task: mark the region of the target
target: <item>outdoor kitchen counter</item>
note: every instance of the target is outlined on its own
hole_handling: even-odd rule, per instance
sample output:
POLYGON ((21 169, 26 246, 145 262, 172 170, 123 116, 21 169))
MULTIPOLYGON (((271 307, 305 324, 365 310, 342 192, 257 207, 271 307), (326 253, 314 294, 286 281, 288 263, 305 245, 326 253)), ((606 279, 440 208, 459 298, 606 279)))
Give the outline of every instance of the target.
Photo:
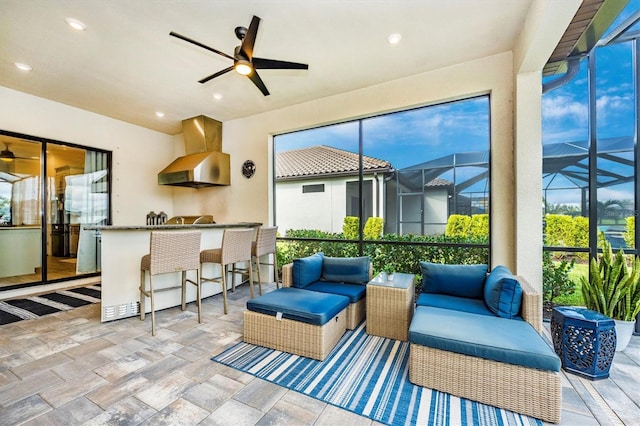
MULTIPOLYGON (((257 228, 262 223, 252 222, 233 223, 169 225, 97 226, 84 226, 83 229, 87 231, 99 232, 101 240, 101 256, 102 299, 101 316, 102 322, 139 315, 140 262, 143 255, 149 253, 150 233, 154 230, 170 231, 189 230, 197 230, 202 232, 201 249, 220 248, 224 229, 235 228, 257 228)), ((167 308, 180 305, 181 301, 180 289, 156 293, 155 298, 156 311, 167 308)), ((159 275, 154 277, 154 287, 159 288, 180 284, 180 273, 159 275)), ((220 285, 205 283, 202 287, 202 297, 204 298, 221 292, 220 285)), ((220 276, 220 266, 211 264, 204 264, 203 276, 220 276)), ((187 301, 194 301, 196 297, 195 285, 187 285, 187 301)), ((187 277, 195 279, 195 272, 189 272, 187 277)), ((148 312, 150 302, 146 302, 148 312)))

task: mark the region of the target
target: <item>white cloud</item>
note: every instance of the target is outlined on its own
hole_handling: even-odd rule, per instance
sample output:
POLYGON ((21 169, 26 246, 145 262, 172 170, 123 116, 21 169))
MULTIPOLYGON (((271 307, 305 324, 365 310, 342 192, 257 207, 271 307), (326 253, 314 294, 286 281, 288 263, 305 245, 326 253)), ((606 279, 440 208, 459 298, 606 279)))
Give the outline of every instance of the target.
MULTIPOLYGON (((588 120, 588 107, 586 104, 576 101, 570 97, 560 95, 562 96, 549 96, 543 97, 542 104, 542 110, 543 120, 558 120, 560 121, 571 120, 576 124, 586 124, 588 120)), ((569 124, 565 122, 564 125, 569 124)))

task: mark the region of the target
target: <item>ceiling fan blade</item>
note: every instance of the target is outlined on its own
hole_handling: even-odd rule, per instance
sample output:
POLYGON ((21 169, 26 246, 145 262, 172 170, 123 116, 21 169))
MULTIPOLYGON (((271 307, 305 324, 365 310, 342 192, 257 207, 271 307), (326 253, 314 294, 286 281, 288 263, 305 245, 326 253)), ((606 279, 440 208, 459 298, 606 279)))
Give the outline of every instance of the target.
POLYGON ((244 56, 246 58, 251 61, 253 54, 253 50, 258 29, 260 21, 260 18, 254 15, 251 21, 250 25, 244 38, 241 45, 240 51, 244 56))
POLYGON ((210 51, 232 60, 235 60, 235 58, 225 53, 218 50, 205 45, 201 43, 179 34, 172 31, 170 34, 172 36, 183 40, 210 51))
POLYGON ((213 79, 230 71, 234 69, 234 67, 232 66, 225 69, 215 73, 211 75, 200 80, 199 79, 199 83, 203 84, 213 79))
POLYGON ((269 59, 261 58, 254 57, 252 61, 253 65, 255 69, 308 69, 308 64, 269 59))
POLYGON ((253 83, 258 87, 263 94, 265 96, 269 96, 270 94, 266 86, 256 71, 254 69, 254 72, 253 72, 249 75, 248 76, 253 83))

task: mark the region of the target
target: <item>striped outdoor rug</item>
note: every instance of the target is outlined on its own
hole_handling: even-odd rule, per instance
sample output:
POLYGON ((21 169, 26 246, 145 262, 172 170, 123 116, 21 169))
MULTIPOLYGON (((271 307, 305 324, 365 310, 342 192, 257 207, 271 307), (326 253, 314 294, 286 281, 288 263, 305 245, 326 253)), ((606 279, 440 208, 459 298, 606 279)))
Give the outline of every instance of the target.
POLYGON ((345 334, 327 359, 323 362, 244 343, 237 344, 212 359, 226 365, 287 388, 380 422, 391 425, 543 425, 536 419, 414 385, 408 380, 408 365, 409 343, 390 339, 366 335, 364 322, 356 329, 345 334))
POLYGON ((0 325, 7 324, 27 319, 34 319, 44 315, 67 310, 93 303, 99 303, 101 299, 101 285, 95 285, 58 291, 46 294, 19 299, 0 301, 0 325))

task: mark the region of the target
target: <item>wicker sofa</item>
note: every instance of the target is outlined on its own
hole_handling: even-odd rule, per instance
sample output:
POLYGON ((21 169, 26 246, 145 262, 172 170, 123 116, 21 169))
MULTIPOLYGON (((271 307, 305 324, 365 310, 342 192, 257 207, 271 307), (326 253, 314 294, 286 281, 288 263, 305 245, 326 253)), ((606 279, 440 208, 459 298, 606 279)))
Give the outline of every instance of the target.
POLYGON ((366 317, 366 285, 372 276, 372 267, 369 257, 329 257, 320 252, 308 257, 297 259, 292 263, 284 265, 282 269, 282 287, 294 287, 312 291, 347 296, 350 300, 346 313, 347 319, 347 329, 354 330, 366 317))
POLYGON ((489 274, 486 265, 444 265, 421 262, 423 279, 422 291, 417 300, 415 313, 409 329, 410 352, 409 363, 410 381, 415 384, 556 423, 560 421, 561 403, 560 360, 540 335, 542 307, 541 296, 523 278, 513 276, 506 267, 496 267, 489 274))

